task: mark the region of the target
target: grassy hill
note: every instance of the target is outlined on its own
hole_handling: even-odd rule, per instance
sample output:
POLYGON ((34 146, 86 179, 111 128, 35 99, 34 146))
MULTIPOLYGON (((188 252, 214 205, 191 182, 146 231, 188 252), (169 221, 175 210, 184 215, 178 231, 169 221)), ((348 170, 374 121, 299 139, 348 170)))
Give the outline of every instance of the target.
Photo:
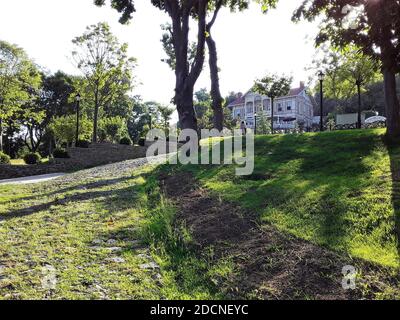
POLYGON ((383 141, 384 130, 366 130, 362 131, 345 131, 332 133, 257 137, 256 146, 255 170, 253 175, 248 177, 235 177, 233 167, 190 167, 202 184, 226 200, 235 202, 248 211, 256 213, 260 217, 262 222, 273 224, 281 230, 322 245, 386 266, 399 267, 398 240, 396 236, 396 222, 400 220, 399 212, 394 210, 398 192, 396 177, 400 177, 399 167, 400 161, 400 148, 387 148, 383 141))
POLYGON ((399 219, 400 147, 387 147, 383 141, 383 130, 365 130, 314 134, 256 137, 256 171, 249 177, 235 177, 233 166, 180 166, 166 165, 135 168, 128 163, 80 172, 57 181, 25 186, 0 186, 0 299, 40 298, 99 299, 193 299, 249 298, 262 299, 399 298, 399 219), (347 264, 357 266, 359 280, 356 292, 343 292, 341 268, 347 264), (56 285, 43 287, 43 269, 56 278, 56 285))

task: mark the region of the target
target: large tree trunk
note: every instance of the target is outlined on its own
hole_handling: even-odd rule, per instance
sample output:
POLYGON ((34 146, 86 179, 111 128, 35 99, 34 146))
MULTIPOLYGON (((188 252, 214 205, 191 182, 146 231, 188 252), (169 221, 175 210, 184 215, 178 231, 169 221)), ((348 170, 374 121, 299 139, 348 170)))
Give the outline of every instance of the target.
POLYGON ((178 90, 182 94, 176 95, 176 103, 179 116, 179 121, 182 129, 189 129, 198 130, 197 120, 194 109, 193 97, 193 93, 194 89, 192 88, 184 87, 178 90))
POLYGON ((219 75, 218 60, 216 44, 214 40, 211 35, 211 31, 209 29, 208 32, 209 34, 206 40, 209 51, 209 62, 211 78, 211 88, 212 106, 214 114, 214 127, 220 131, 223 131, 223 126, 224 116, 222 102, 223 104, 223 99, 221 95, 220 88, 219 75))
POLYGON ((396 83, 396 75, 394 71, 384 68, 383 71, 384 79, 385 101, 385 105, 387 121, 387 135, 389 139, 395 139, 400 138, 400 108, 399 101, 397 96, 396 83))
POLYGON ((176 77, 175 96, 174 101, 177 107, 180 123, 182 129, 189 129, 198 130, 197 121, 194 109, 193 98, 194 87, 202 71, 205 59, 204 55, 206 36, 206 11, 208 4, 208 0, 198 0, 196 4, 194 1, 187 1, 180 5, 176 2, 166 2, 166 8, 172 20, 173 36, 174 49, 176 58, 176 64, 175 73, 176 77), (197 49, 193 64, 189 66, 188 58, 189 36, 189 23, 191 14, 194 9, 196 10, 198 23, 197 49))

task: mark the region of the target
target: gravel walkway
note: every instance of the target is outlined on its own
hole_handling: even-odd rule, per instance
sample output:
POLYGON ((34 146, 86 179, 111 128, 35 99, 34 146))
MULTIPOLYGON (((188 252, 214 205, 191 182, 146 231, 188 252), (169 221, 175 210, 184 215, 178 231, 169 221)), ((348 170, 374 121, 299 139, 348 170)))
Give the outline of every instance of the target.
POLYGON ((115 163, 110 164, 89 169, 83 170, 70 174, 64 176, 57 180, 67 182, 70 180, 74 180, 94 178, 102 178, 111 176, 116 177, 121 177, 131 175, 133 169, 142 167, 148 164, 161 164, 166 162, 166 155, 161 155, 159 156, 146 158, 142 158, 115 163))

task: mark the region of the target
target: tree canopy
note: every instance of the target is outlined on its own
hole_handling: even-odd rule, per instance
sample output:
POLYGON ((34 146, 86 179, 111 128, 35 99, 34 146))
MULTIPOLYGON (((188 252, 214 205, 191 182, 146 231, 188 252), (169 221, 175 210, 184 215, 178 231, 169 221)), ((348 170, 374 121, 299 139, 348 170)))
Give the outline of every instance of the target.
POLYGON ((132 72, 135 65, 135 59, 127 55, 128 45, 119 43, 118 39, 112 34, 109 26, 105 23, 100 23, 96 25, 89 26, 84 34, 74 39, 73 42, 75 48, 72 54, 77 68, 81 71, 85 78, 82 90, 86 97, 93 102, 94 108, 93 141, 97 142, 97 136, 99 112, 108 106, 112 104, 132 88, 133 74, 132 72))
POLYGON ((302 4, 294 14, 293 20, 298 21, 302 19, 312 21, 318 18, 322 18, 320 31, 316 39, 317 45, 327 42, 342 48, 352 44, 360 48, 364 54, 380 62, 384 79, 385 99, 387 122, 387 136, 392 139, 400 137, 400 106, 396 90, 396 75, 400 69, 400 48, 399 44, 400 28, 400 1, 386 0, 304 0, 302 4))

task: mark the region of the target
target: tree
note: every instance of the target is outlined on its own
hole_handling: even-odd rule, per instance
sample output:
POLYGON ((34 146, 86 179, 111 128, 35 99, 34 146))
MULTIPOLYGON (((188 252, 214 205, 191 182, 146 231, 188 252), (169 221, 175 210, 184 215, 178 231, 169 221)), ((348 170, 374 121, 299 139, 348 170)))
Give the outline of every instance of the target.
POLYGON ((271 99, 271 133, 274 134, 274 100, 278 97, 282 96, 287 95, 290 90, 290 88, 292 81, 292 77, 280 76, 273 74, 272 75, 268 75, 261 79, 256 81, 254 85, 254 91, 258 92, 259 94, 267 96, 271 99))
POLYGON ((131 89, 133 77, 132 73, 135 63, 135 59, 128 56, 127 52, 128 48, 128 44, 120 44, 117 38, 111 32, 107 23, 100 23, 96 25, 89 26, 84 34, 74 39, 73 42, 75 48, 72 54, 77 67, 82 72, 85 77, 84 83, 88 95, 94 106, 93 125, 93 142, 97 143, 99 111, 114 103, 116 98, 122 96, 131 89))
POLYGON ((107 141, 112 143, 119 142, 122 137, 126 136, 128 132, 127 127, 127 123, 125 119, 121 117, 118 116, 114 117, 110 117, 104 118, 99 121, 99 137, 102 142, 107 141))
MULTIPOLYGON (((250 1, 248 0, 217 0, 210 3, 209 11, 211 11, 212 19, 206 24, 206 29, 207 35, 206 39, 209 55, 209 64, 211 80, 211 91, 214 127, 219 130, 222 131, 224 124, 224 114, 223 103, 224 99, 222 97, 220 89, 218 58, 216 42, 213 37, 212 30, 221 8, 227 6, 233 11, 237 10, 242 11, 248 8, 250 1)), ((263 12, 266 13, 271 8, 275 8, 278 0, 258 0, 255 2, 261 3, 263 12)))
MULTIPOLYGON (((315 69, 316 73, 322 70, 325 75, 324 86, 325 90, 324 94, 327 99, 331 99, 342 104, 347 104, 356 94, 358 97, 358 127, 361 128, 361 113, 362 109, 361 96, 362 92, 364 92, 362 87, 379 81, 381 78, 379 71, 379 64, 374 60, 364 54, 356 46, 350 45, 343 48, 337 48, 330 46, 323 46, 321 52, 323 57, 314 61, 315 69)), ((319 88, 319 84, 316 86, 319 88)), ((346 107, 343 105, 340 107, 346 107)))
POLYGON ((322 16, 322 27, 316 39, 317 46, 328 41, 334 45, 343 48, 350 44, 354 44, 360 48, 364 54, 380 62, 384 81, 386 114, 387 120, 387 136, 391 139, 400 138, 400 106, 396 90, 396 75, 400 69, 399 61, 400 53, 400 46, 398 45, 400 16, 400 1, 386 0, 373 1, 357 0, 304 0, 303 4, 298 8, 293 17, 294 22, 303 19, 311 21, 322 16), (354 17, 353 21, 349 21, 350 14, 354 17))
MULTIPOLYGON (((72 115, 68 116, 58 117, 54 118, 49 126, 50 131, 51 130, 56 142, 56 145, 66 144, 71 147, 75 139, 76 129, 76 118, 72 115)), ((79 130, 80 134, 79 139, 83 140, 87 140, 90 138, 93 128, 93 123, 84 116, 83 116, 80 122, 79 130)))
MULTIPOLYGON (((194 86, 201 73, 205 59, 204 55, 206 32, 206 14, 209 0, 190 0, 186 1, 170 0, 152 0, 152 4, 169 15, 171 20, 171 28, 173 36, 173 48, 175 55, 175 74, 176 80, 174 101, 177 107, 180 123, 183 129, 197 129, 197 122, 193 108, 193 98, 194 86), (189 63, 189 36, 190 22, 191 18, 196 18, 198 27, 196 49, 196 53, 192 63, 189 63)), ((135 8, 132 0, 111 0, 112 7, 116 9, 123 14, 119 22, 127 23, 132 17, 135 8)), ((95 4, 100 6, 105 4, 106 0, 94 0, 95 4)))
MULTIPOLYGON (((222 6, 229 6, 233 11, 236 7, 240 10, 247 8, 250 0, 190 0, 186 1, 172 0, 152 0, 152 4, 161 10, 167 12, 171 20, 171 25, 170 30, 171 34, 172 46, 168 47, 170 53, 174 55, 174 59, 169 59, 174 65, 176 79, 175 94, 174 101, 177 107, 180 123, 183 129, 189 128, 193 129, 197 129, 197 120, 193 108, 193 100, 194 86, 202 71, 205 59, 204 53, 207 37, 211 35, 207 30, 207 13, 212 12, 217 13, 222 6), (196 18, 198 29, 195 53, 193 57, 192 45, 189 41, 190 18, 196 18)), ((135 9, 133 0, 110 0, 112 7, 119 11, 122 15, 120 21, 122 23, 126 23, 130 20, 135 9)), ((268 4, 275 3, 277 0, 256 0, 256 2, 261 3, 264 10, 268 9, 268 4)), ((210 32, 218 14, 214 14, 209 26, 210 32)), ((94 0, 95 4, 101 6, 105 4, 106 0, 94 0)), ((218 68, 216 62, 213 66, 213 75, 218 74, 218 68)), ((219 82, 217 78, 214 78, 214 87, 219 89, 219 82)), ((214 90, 215 97, 217 103, 221 103, 221 98, 216 96, 218 91, 214 90)))
MULTIPOLYGON (((3 151, 3 139, 4 123, 12 122, 17 112, 20 111, 23 105, 29 103, 33 98, 32 91, 37 90, 40 85, 41 77, 36 67, 26 54, 23 49, 0 40, 0 151, 3 151)), ((24 114, 28 117, 28 112, 24 114)))
POLYGON ((160 115, 162 122, 162 126, 164 131, 168 132, 169 131, 170 123, 171 118, 175 110, 167 106, 161 105, 158 106, 158 111, 160 115))
POLYGON ((265 135, 271 132, 271 121, 268 121, 268 120, 264 112, 261 111, 257 113, 257 117, 256 130, 257 134, 265 135))

